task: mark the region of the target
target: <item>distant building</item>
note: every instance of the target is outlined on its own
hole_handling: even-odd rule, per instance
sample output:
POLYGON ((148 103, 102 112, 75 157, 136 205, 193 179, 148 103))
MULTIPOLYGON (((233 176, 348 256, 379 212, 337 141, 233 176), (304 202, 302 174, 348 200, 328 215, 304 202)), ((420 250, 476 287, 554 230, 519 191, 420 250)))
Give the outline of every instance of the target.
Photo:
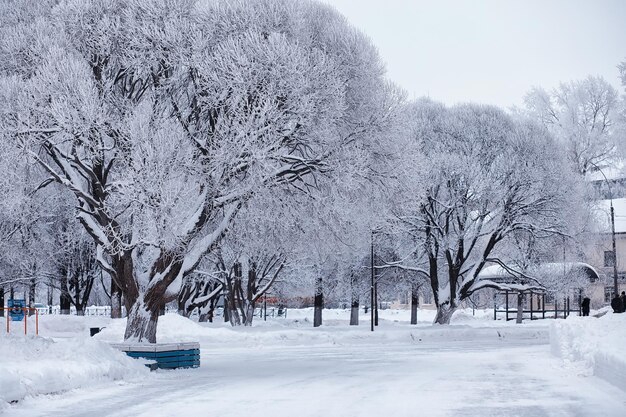
POLYGON ((598 241, 588 254, 588 262, 596 268, 600 275, 600 281, 589 291, 593 291, 588 295, 594 300, 602 299, 602 303, 609 304, 613 296, 614 286, 614 273, 613 264, 617 264, 618 284, 619 292, 626 291, 626 177, 623 164, 621 162, 613 166, 603 168, 587 174, 587 179, 596 191, 597 198, 595 210, 596 218, 600 228, 598 241), (614 208, 615 235, 617 260, 614 257, 612 245, 612 236, 610 212, 611 202, 614 208))

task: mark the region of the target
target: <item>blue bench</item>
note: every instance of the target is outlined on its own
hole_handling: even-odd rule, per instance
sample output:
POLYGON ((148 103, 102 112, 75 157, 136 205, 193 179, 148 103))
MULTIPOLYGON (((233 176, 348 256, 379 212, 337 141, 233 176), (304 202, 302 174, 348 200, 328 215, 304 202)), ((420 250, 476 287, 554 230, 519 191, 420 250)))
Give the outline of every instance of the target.
POLYGON ((113 347, 123 351, 129 356, 133 358, 140 358, 152 361, 152 363, 146 364, 151 370, 158 369, 195 368, 200 367, 200 346, 198 342, 191 342, 189 343, 149 344, 112 344, 113 347))

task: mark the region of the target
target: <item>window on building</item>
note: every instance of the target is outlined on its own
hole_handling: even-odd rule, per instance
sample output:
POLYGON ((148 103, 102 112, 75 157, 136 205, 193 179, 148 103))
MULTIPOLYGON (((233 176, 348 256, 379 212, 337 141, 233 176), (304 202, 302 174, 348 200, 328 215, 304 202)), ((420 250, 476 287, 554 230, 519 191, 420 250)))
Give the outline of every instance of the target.
POLYGON ((613 297, 613 286, 605 286, 604 291, 604 295, 605 301, 606 303, 610 303, 613 297))
POLYGON ((615 262, 615 259, 613 251, 604 251, 604 266, 606 267, 610 267, 614 266, 615 262))

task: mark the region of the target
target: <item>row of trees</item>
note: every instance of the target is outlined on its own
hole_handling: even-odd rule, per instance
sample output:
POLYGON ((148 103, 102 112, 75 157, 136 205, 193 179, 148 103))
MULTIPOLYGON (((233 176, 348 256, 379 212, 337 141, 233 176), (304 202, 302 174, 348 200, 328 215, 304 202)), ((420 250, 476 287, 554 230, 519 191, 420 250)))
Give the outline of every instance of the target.
POLYGON ((478 275, 489 262, 516 269, 512 248, 529 244, 536 253, 556 236, 572 239, 585 230, 584 195, 580 174, 614 156, 613 136, 621 100, 608 84, 597 77, 563 86, 552 94, 539 90, 529 93, 527 109, 510 114, 489 106, 465 105, 448 108, 430 101, 405 102, 402 93, 384 78, 384 68, 373 44, 330 7, 316 3, 275 0, 212 2, 150 0, 35 2, 21 0, 0 6, 0 148, 2 152, 0 163, 0 285, 11 286, 17 281, 34 289, 38 280, 60 289, 64 299, 83 311, 95 282, 105 275, 114 313, 122 299, 129 317, 124 338, 155 343, 158 316, 167 303, 176 301, 182 315, 198 311, 202 319, 209 319, 220 295, 224 300, 225 313, 232 324, 251 324, 255 304, 276 282, 295 291, 315 291, 318 323, 328 282, 348 295, 356 309, 367 290, 363 278, 370 275, 370 239, 376 236, 379 275, 414 294, 428 282, 438 309, 437 323, 447 323, 460 302, 493 283, 481 282, 478 275))

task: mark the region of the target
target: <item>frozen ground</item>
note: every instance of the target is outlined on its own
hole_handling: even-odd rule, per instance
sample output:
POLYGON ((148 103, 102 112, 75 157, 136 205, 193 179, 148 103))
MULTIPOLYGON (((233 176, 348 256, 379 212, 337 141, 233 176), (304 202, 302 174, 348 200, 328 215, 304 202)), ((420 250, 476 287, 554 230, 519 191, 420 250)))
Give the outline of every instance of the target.
MULTIPOLYGON (((482 317, 471 317, 471 312, 458 314, 449 328, 431 326, 432 311, 419 312, 422 324, 416 327, 407 325, 408 312, 381 311, 381 324, 372 335, 367 321, 357 328, 346 326, 347 312, 325 310, 326 325, 314 330, 309 321, 311 311, 289 311, 289 318, 258 323, 254 328, 233 330, 220 323, 202 326, 172 314, 161 318, 159 340, 200 340, 202 347, 202 367, 194 370, 162 371, 125 375, 119 380, 100 378, 65 393, 25 398, 0 410, 11 416, 98 416, 102 415, 133 416, 209 415, 218 416, 346 416, 621 416, 626 408, 626 392, 589 372, 589 364, 572 353, 578 331, 558 334, 561 356, 571 355, 565 360, 554 356, 556 343, 549 344, 549 331, 556 332, 554 322, 563 330, 566 323, 585 328, 598 326, 617 327, 620 317, 549 321, 520 325, 490 321, 488 312, 482 317)), ((52 318, 42 329, 54 337, 57 345, 71 347, 79 340, 89 349, 107 349, 103 341, 120 340, 124 320, 105 320, 107 328, 94 340, 86 340, 91 319, 77 319, 62 326, 59 318, 52 318), (83 336, 67 338, 71 333, 83 336)), ((616 350, 617 362, 625 357, 616 350)))

